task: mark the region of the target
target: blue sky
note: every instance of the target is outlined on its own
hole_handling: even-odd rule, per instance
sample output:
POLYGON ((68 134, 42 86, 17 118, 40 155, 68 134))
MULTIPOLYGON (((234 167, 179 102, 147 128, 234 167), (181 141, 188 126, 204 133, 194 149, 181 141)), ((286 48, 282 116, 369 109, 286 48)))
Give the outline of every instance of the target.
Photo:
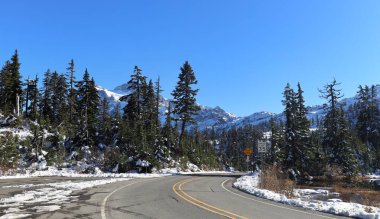
POLYGON ((199 94, 197 98, 200 104, 211 106, 220 106, 230 112, 243 116, 259 111, 281 112, 283 108, 281 102, 283 89, 288 81, 294 88, 299 81, 305 92, 306 104, 311 105, 323 103, 319 96, 318 89, 335 78, 342 83, 341 87, 346 97, 354 96, 359 84, 376 84, 380 82, 380 1, 321 0, 299 1, 245 0, 188 0, 88 1, 19 0, 2 2, 0 16, 0 62, 4 63, 17 47, 22 62, 21 71, 24 77, 37 74, 41 76, 47 68, 63 72, 72 57, 77 65, 77 77, 81 77, 86 66, 99 85, 111 89, 127 81, 135 65, 140 66, 146 76, 155 79, 160 75, 164 91, 164 96, 169 97, 176 83, 180 67, 186 59, 192 65, 198 79, 199 94))

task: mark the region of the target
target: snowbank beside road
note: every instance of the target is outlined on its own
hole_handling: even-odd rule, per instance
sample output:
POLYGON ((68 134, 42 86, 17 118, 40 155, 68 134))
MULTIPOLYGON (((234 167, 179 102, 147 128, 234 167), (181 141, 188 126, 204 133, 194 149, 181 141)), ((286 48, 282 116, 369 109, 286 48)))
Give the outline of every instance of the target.
POLYGON ((6 187, 23 188, 29 188, 37 187, 37 188, 26 191, 20 194, 17 194, 11 197, 0 199, 0 209, 6 209, 1 213, 5 213, 0 219, 13 218, 26 218, 30 217, 35 213, 41 213, 59 210, 62 204, 75 201, 79 197, 71 195, 73 192, 97 186, 122 181, 131 180, 131 178, 119 178, 115 179, 107 179, 75 182, 67 181, 58 183, 38 184, 33 184, 10 186, 6 187))
POLYGON ((365 175, 366 178, 373 179, 380 179, 380 169, 379 169, 375 171, 375 173, 369 175, 365 175))
POLYGON ((272 191, 267 190, 258 188, 259 183, 259 179, 260 173, 256 172, 251 175, 245 176, 238 178, 236 182, 232 185, 236 188, 259 197, 286 204, 304 208, 338 215, 368 219, 380 219, 380 210, 379 208, 367 206, 355 203, 351 203, 343 202, 339 199, 330 199, 326 201, 312 200, 307 200, 301 199, 302 195, 307 195, 313 193, 324 193, 329 192, 324 190, 313 190, 308 189, 307 191, 295 190, 299 197, 297 198, 288 198, 284 195, 276 193, 272 191))
POLYGON ((171 175, 173 174, 153 173, 149 174, 131 173, 105 173, 101 171, 98 169, 92 174, 87 174, 81 173, 74 169, 70 168, 66 168, 58 169, 55 167, 48 167, 47 170, 35 171, 34 172, 28 171, 24 174, 18 174, 7 176, 0 176, 0 179, 26 178, 33 177, 45 177, 49 176, 72 177, 81 177, 85 178, 89 177, 100 178, 147 178, 167 176, 171 175))

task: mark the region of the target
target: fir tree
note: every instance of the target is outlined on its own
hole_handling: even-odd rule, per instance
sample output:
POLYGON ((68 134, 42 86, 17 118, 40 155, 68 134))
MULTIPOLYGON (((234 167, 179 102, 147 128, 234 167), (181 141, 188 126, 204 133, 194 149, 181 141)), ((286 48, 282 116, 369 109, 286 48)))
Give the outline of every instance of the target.
POLYGON ((10 62, 7 62, 3 69, 2 73, 3 87, 3 109, 4 113, 9 114, 16 114, 21 110, 16 107, 20 107, 20 103, 22 92, 22 87, 21 76, 19 70, 20 66, 17 49, 12 57, 10 62))
POLYGON ((307 163, 310 158, 309 138, 310 128, 310 123, 306 115, 307 114, 307 110, 304 104, 303 92, 301 88, 300 83, 298 83, 297 88, 298 88, 297 92, 295 96, 296 100, 296 104, 295 125, 295 142, 294 149, 295 153, 296 165, 300 170, 304 174, 307 168, 307 163))
POLYGON ((51 120, 52 116, 52 107, 51 109, 52 104, 51 101, 53 89, 52 88, 51 79, 52 75, 49 69, 44 73, 44 75, 43 84, 41 102, 40 100, 40 107, 41 115, 43 119, 47 125, 50 125, 51 120))
MULTIPOLYGON (((181 68, 181 72, 179 75, 179 79, 175 88, 172 93, 174 106, 173 113, 177 115, 178 119, 181 123, 181 129, 178 141, 177 151, 181 146, 181 142, 185 134, 187 124, 195 123, 193 116, 196 115, 198 110, 200 109, 198 105, 196 105, 196 99, 195 97, 199 90, 191 87, 197 84, 197 79, 196 81, 195 75, 192 68, 187 60, 181 68)), ((177 155, 178 157, 178 150, 177 155)))
POLYGON ((101 101, 100 105, 98 121, 99 133, 99 142, 103 145, 111 145, 112 141, 112 119, 110 114, 110 110, 109 101, 105 96, 101 101))
POLYGON ((74 121, 73 120, 73 114, 75 113, 74 111, 76 107, 77 103, 76 102, 76 97, 75 82, 75 78, 74 73, 75 75, 75 71, 74 67, 75 67, 74 61, 72 58, 70 62, 69 61, 69 66, 67 67, 67 71, 66 78, 68 79, 68 83, 70 87, 68 93, 68 98, 69 116, 70 122, 74 121))
POLYGON ((354 149, 355 147, 350 136, 351 134, 348 129, 348 125, 344 115, 343 107, 338 102, 341 97, 343 97, 341 90, 336 87, 340 85, 335 79, 332 83, 325 85, 324 90, 321 90, 321 97, 325 98, 328 102, 326 109, 326 115, 323 122, 324 133, 323 138, 323 145, 325 153, 329 158, 329 162, 331 166, 335 165, 341 168, 346 175, 351 176, 356 172, 357 168, 357 162, 354 149))
POLYGON ((95 84, 94 80, 90 79, 90 75, 86 69, 82 80, 78 82, 77 86, 78 98, 78 109, 75 111, 79 112, 80 117, 78 129, 77 133, 77 140, 76 142, 78 146, 84 145, 83 146, 82 150, 85 151, 86 156, 88 157, 88 152, 94 152, 97 141, 97 128, 96 130, 97 125, 96 121, 98 113, 99 98, 95 84))
POLYGON ((284 113, 285 115, 285 143, 284 152, 285 158, 284 162, 285 167, 290 168, 296 167, 295 166, 296 154, 296 150, 294 147, 296 143, 296 124, 295 117, 297 112, 296 103, 295 94, 293 90, 288 83, 285 88, 283 93, 284 97, 283 104, 285 107, 284 113))
POLYGON ((155 84, 155 88, 156 102, 155 114, 156 124, 155 123, 157 131, 155 131, 159 134, 160 130, 159 132, 161 126, 160 121, 160 107, 159 109, 160 103, 160 93, 164 90, 161 90, 160 82, 160 78, 158 78, 155 84))

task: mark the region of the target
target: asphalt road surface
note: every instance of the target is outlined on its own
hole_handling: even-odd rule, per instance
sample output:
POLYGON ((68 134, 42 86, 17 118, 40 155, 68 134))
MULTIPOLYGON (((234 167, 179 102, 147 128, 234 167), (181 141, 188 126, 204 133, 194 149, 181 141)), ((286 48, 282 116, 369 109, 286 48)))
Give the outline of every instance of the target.
POLYGON ((258 198, 232 188, 232 183, 235 178, 234 176, 173 176, 169 177, 144 179, 137 179, 109 184, 96 187, 73 194, 78 196, 79 200, 75 202, 63 205, 60 210, 32 216, 36 218, 97 218, 101 219, 122 218, 166 218, 170 219, 177 218, 191 219, 202 218, 266 218, 270 219, 279 218, 299 219, 308 218, 343 218, 338 216, 316 212, 273 202, 258 198))

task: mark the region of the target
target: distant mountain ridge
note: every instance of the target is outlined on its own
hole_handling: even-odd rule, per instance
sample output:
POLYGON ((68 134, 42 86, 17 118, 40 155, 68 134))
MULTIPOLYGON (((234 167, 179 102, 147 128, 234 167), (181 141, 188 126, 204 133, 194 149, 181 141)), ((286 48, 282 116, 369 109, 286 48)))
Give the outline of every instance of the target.
MULTIPOLYGON (((245 125, 256 125, 264 122, 268 122, 272 117, 276 120, 284 120, 283 112, 278 114, 264 111, 254 113, 248 116, 239 117, 231 113, 227 112, 218 106, 214 107, 209 107, 200 105, 201 109, 195 119, 200 130, 215 128, 215 130, 220 130, 244 126, 245 125)), ((111 108, 115 108, 119 102, 122 110, 126 103, 119 100, 119 98, 129 93, 127 84, 123 84, 118 86, 113 90, 110 90, 97 86, 98 91, 101 98, 105 97, 109 100, 111 108)), ((325 115, 323 105, 307 106, 308 112, 307 117, 311 120, 320 119, 325 115)), ((165 114, 167 111, 169 104, 169 100, 163 97, 160 97, 160 118, 161 122, 165 122, 165 114)), ((341 99, 341 103, 344 104, 346 109, 357 101, 355 97, 341 99)), ((380 94, 380 85, 376 85, 377 93, 380 94)), ((379 95, 378 98, 380 102, 379 95)))

